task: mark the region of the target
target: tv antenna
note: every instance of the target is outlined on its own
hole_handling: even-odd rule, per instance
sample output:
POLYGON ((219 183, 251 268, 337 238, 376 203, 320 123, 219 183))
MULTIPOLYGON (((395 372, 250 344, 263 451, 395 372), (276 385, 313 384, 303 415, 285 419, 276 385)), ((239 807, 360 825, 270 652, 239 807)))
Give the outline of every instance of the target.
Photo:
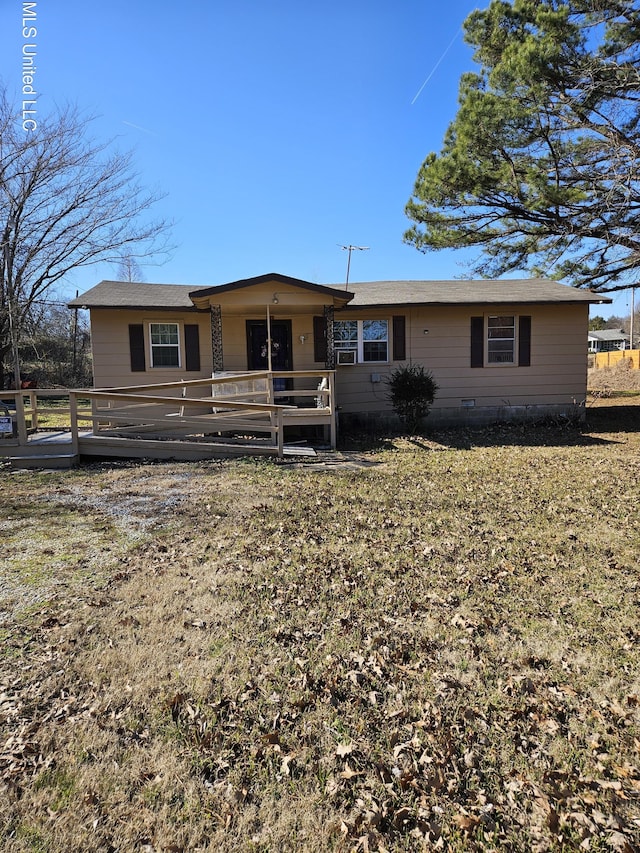
POLYGON ((347 268, 345 289, 348 287, 351 258, 352 251, 356 250, 361 251, 369 250, 371 247, 363 246, 345 245, 341 245, 342 250, 348 251, 348 261, 347 268))

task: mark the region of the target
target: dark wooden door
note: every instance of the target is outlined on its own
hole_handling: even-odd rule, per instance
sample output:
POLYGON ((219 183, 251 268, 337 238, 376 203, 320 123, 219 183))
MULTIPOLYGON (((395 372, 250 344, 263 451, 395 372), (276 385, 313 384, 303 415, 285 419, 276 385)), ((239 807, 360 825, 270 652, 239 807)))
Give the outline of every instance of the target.
MULTIPOLYGON (((270 324, 271 330, 271 366, 274 371, 287 370, 292 370, 292 333, 290 320, 271 320, 270 324)), ((268 370, 267 332, 267 321, 247 320, 248 370, 268 370)))

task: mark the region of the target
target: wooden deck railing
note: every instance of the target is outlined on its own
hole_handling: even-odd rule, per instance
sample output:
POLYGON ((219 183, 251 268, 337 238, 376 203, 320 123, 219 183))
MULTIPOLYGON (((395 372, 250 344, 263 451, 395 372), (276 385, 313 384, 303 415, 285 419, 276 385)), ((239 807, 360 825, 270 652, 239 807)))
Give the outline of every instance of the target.
POLYGON ((112 388, 62 391, 29 390, 0 392, 2 399, 14 401, 19 444, 27 444, 29 433, 37 430, 44 414, 55 411, 59 422, 61 414, 67 414, 73 449, 77 453, 83 425, 95 436, 112 436, 140 440, 155 438, 201 440, 223 434, 266 435, 279 456, 283 455, 285 426, 321 425, 328 431, 331 448, 336 447, 335 376, 333 371, 317 371, 267 371, 225 374, 205 379, 112 388), (47 408, 46 396, 60 397, 68 393, 69 407, 47 408))
MULTIPOLYGON (((27 445, 30 434, 37 432, 40 428, 69 430, 71 426, 70 392, 66 389, 23 389, 19 391, 11 390, 0 390, 0 400, 12 411, 12 419, 15 424, 16 437, 19 445, 27 445)), ((84 407, 77 407, 77 416, 82 420, 86 420, 92 416, 91 410, 84 407)), ((87 399, 88 392, 78 391, 80 399, 87 399)))

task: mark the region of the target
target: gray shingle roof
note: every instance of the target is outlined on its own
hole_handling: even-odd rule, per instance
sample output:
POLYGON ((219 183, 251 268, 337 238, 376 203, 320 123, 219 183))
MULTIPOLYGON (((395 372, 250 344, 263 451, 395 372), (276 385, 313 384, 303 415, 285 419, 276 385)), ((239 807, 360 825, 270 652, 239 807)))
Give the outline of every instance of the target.
POLYGON ((193 309, 193 303, 188 295, 198 289, 192 285, 158 284, 112 281, 103 281, 69 303, 69 308, 168 308, 193 309))
MULTIPOLYGON (((355 294, 345 310, 363 307, 438 304, 450 305, 467 304, 611 303, 611 298, 544 279, 514 279, 510 280, 400 281, 357 282, 348 284, 348 292, 355 294)), ((190 309, 194 306, 189 294, 200 293, 215 298, 215 287, 108 281, 103 281, 68 304, 72 308, 90 308, 190 309)), ((345 284, 321 285, 317 290, 332 289, 345 293, 345 284)), ((230 289, 231 285, 223 285, 220 292, 230 289)), ((256 280, 247 280, 247 287, 256 280)))
POLYGON ((621 330, 605 329, 607 330, 590 331, 588 334, 588 338, 605 342, 610 341, 629 341, 629 336, 621 330))
POLYGON ((564 285, 558 282, 544 279, 516 279, 510 280, 404 281, 355 282, 347 286, 355 295, 346 310, 359 307, 381 305, 457 304, 525 303, 587 303, 612 302, 608 297, 564 285))

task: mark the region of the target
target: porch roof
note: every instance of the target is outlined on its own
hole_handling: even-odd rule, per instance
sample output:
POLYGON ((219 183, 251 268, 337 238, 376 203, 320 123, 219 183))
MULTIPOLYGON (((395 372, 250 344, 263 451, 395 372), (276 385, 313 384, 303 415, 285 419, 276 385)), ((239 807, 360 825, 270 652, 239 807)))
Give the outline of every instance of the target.
MULTIPOLYGON (((323 296, 322 302, 332 301, 339 304, 343 304, 353 299, 353 293, 347 290, 344 285, 322 285, 276 273, 271 273, 240 280, 221 285, 195 289, 190 295, 197 307, 206 307, 220 295, 244 289, 249 289, 263 285, 269 285, 292 288, 323 296)), ((290 291, 281 291, 285 297, 290 291)))

